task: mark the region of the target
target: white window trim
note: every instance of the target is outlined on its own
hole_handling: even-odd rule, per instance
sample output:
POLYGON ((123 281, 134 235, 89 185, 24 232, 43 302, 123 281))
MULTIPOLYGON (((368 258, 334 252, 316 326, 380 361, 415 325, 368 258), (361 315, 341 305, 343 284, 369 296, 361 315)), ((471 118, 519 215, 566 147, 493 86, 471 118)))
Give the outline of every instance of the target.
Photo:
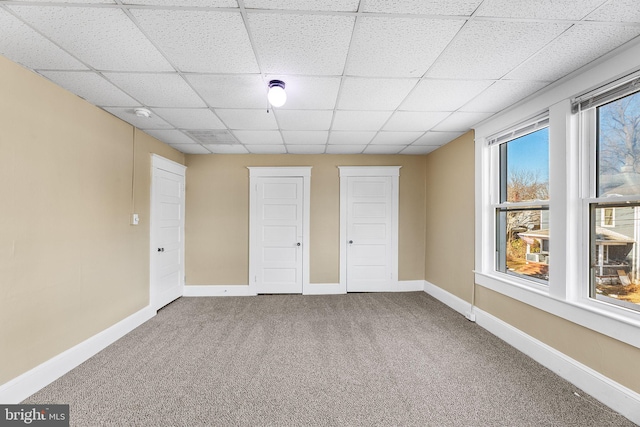
POLYGON ((585 176, 584 166, 591 152, 580 144, 582 131, 577 115, 571 113, 572 101, 576 96, 637 71, 640 54, 640 41, 620 48, 581 72, 557 82, 535 96, 523 101, 506 111, 476 126, 475 162, 476 218, 475 282, 479 285, 633 346, 640 348, 640 312, 588 298, 588 255, 589 249, 588 210, 585 205, 590 199, 585 189, 589 188, 591 178, 585 176), (495 219, 493 191, 496 177, 491 175, 493 161, 487 139, 501 130, 509 128, 529 117, 533 117, 547 109, 549 110, 550 168, 550 189, 549 212, 550 234, 554 234, 548 291, 531 285, 528 280, 521 280, 495 271, 495 219))

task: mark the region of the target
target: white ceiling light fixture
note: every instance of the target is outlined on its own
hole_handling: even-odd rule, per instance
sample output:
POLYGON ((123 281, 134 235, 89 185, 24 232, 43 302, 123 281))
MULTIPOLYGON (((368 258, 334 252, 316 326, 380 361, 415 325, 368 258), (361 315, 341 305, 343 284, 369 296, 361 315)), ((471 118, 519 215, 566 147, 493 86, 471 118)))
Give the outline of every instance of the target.
POLYGON ((150 118, 151 116, 151 111, 145 108, 136 108, 135 110, 134 108, 134 112, 137 117, 144 118, 150 118))
POLYGON ((269 83, 268 100, 272 107, 280 107, 285 104, 287 97, 285 90, 285 83, 280 80, 271 80, 269 83))

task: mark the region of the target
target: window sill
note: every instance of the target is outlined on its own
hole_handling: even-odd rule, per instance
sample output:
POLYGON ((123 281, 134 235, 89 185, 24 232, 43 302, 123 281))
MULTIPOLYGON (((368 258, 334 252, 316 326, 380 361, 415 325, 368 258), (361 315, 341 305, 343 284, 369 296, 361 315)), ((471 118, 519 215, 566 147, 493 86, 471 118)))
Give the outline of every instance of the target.
POLYGON ((536 284, 530 285, 521 283, 505 275, 498 273, 489 274, 475 271, 475 280, 476 284, 524 303, 551 314, 610 337, 640 349, 640 314, 630 310, 622 308, 603 302, 589 300, 569 301, 559 299, 540 289, 536 284))

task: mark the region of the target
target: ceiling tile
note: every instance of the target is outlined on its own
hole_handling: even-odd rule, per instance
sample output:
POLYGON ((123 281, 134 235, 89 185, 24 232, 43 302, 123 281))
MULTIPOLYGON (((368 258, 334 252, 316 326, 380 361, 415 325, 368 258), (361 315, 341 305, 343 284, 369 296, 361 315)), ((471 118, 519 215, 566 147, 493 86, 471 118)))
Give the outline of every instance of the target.
POLYGON ((177 130, 145 130, 145 132, 161 141, 171 144, 178 144, 185 145, 200 146, 196 142, 187 136, 183 133, 177 130))
POLYGON ((188 154, 212 154, 206 148, 199 144, 169 144, 170 146, 183 153, 188 154))
POLYGON ((440 146, 452 141, 460 136, 464 134, 464 132, 438 132, 430 131, 425 134, 417 140, 412 144, 413 146, 420 145, 429 145, 440 146))
POLYGON ((282 137, 280 131, 275 130, 267 131, 238 130, 233 132, 233 133, 240 142, 246 145, 282 145, 283 143, 282 137))
POLYGON ((152 5, 163 6, 186 7, 231 8, 237 8, 238 4, 236 0, 122 0, 122 4, 139 5, 152 5))
POLYGON ((360 0, 244 0, 244 6, 248 9, 268 9, 291 10, 328 11, 345 12, 353 12, 357 11, 360 0))
POLYGON ((403 145, 368 145, 362 154, 396 154, 403 150, 407 146, 403 145))
POLYGON ((377 133, 376 131, 331 131, 328 142, 330 144, 364 145, 369 143, 377 133))
POLYGON ((10 6, 11 9, 53 41, 84 62, 99 70, 142 71, 170 71, 174 69, 126 15, 123 11, 113 8, 83 7, 52 7, 10 6))
POLYGON ((132 9, 131 12, 138 21, 145 32, 178 69, 187 72, 234 73, 255 73, 259 70, 242 17, 239 13, 209 11, 132 9))
POLYGON ((174 127, 159 117, 153 114, 148 118, 136 116, 133 108, 106 107, 103 109, 114 115, 140 129, 146 130, 149 129, 170 129, 174 127))
POLYGON ((311 145, 315 145, 326 144, 328 136, 328 131, 282 131, 282 133, 284 140, 287 145, 291 144, 298 145, 306 144, 311 145))
POLYGON ((267 108, 267 86, 264 82, 261 76, 257 75, 186 75, 185 78, 210 106, 221 108, 267 108))
POLYGON ((154 108, 153 111, 155 113, 177 128, 186 129, 226 129, 225 125, 220 120, 211 110, 205 108, 199 109, 187 109, 165 108, 154 108))
POLYGON ((257 154, 284 154, 287 152, 284 145, 247 145, 246 147, 250 153, 257 154))
POLYGON ((287 149, 288 153, 293 154, 324 154, 326 147, 324 144, 320 145, 293 145, 287 144, 287 149))
POLYGON ((436 150, 440 146, 430 146, 426 145, 422 146, 417 146, 413 145, 407 147, 399 153, 405 155, 422 155, 430 153, 436 150))
POLYGON ((381 128, 391 115, 391 112, 373 111, 336 111, 334 117, 334 121, 332 126, 332 130, 363 131, 376 131, 381 128))
POLYGON ((216 109, 215 112, 226 125, 230 129, 271 130, 278 129, 276 121, 273 113, 269 113, 264 109, 257 110, 243 109, 216 109))
POLYGON ((0 54, 8 58, 13 61, 33 69, 67 69, 84 70, 88 69, 87 67, 46 38, 35 31, 5 10, 0 9, 0 27, 2 30, 2 37, 0 37, 0 54))
POLYGON ((284 106, 279 108, 280 110, 287 109, 315 109, 319 110, 335 108, 336 102, 341 81, 341 77, 311 77, 280 75, 268 75, 266 79, 267 82, 274 79, 281 80, 285 83, 285 87, 287 95, 287 100, 284 106))
POLYGON ((488 21, 471 21, 462 30, 428 72, 428 76, 438 78, 478 79, 499 79, 568 28, 569 24, 531 22, 488 21))
POLYGON ((640 34, 640 26, 600 25, 593 25, 577 24, 507 75, 507 79, 522 79, 554 81, 583 66, 621 45, 640 34))
POLYGON ((215 154, 247 154, 248 150, 242 145, 236 144, 237 145, 225 144, 207 144, 203 146, 210 151, 215 154))
POLYGON ((494 80, 451 80, 430 79, 421 81, 400 106, 400 110, 407 111, 455 111, 492 84, 494 80))
POLYGON ((144 104, 149 107, 168 107, 175 108, 206 107, 204 103, 184 80, 178 74, 142 74, 120 73, 103 73, 108 79, 127 93, 144 104))
POLYGON ((414 77, 421 77, 449 43, 465 22, 461 20, 437 20, 406 18, 362 17, 358 20, 354 34, 345 74, 363 76, 414 77))
POLYGON ((343 80, 342 87, 340 93, 337 108, 344 110, 395 110, 414 87, 419 79, 396 79, 364 78, 348 77, 343 80))
POLYGON ((455 112, 448 117, 442 122, 432 129, 435 131, 456 132, 465 132, 472 128, 473 126, 494 114, 493 113, 461 112, 455 112))
POLYGON ((371 142, 371 144, 381 145, 406 145, 410 144, 424 134, 421 132, 388 132, 382 131, 377 134, 371 142))
POLYGON ((326 148, 326 154, 361 154, 366 147, 366 145, 328 145, 326 148))
POLYGON ((385 125, 383 129, 386 131, 425 131, 429 130, 446 118, 451 112, 410 112, 400 111, 394 113, 385 125))
POLYGON ((41 71, 40 73, 58 85, 78 95, 94 105, 114 107, 135 107, 141 104, 129 96, 116 87, 101 76, 92 72, 49 71, 41 71))
POLYGON ((477 97, 462 107, 459 111, 472 112, 486 112, 495 113, 523 99, 548 85, 546 82, 501 80, 495 83, 477 97))
POLYGON ((249 26, 260 63, 263 72, 271 73, 323 75, 342 75, 355 17, 349 16, 341 16, 286 14, 248 13, 249 26))
POLYGON ((328 130, 330 127, 333 115, 333 110, 274 110, 280 129, 285 130, 301 130, 305 131, 318 130, 328 130))
POLYGON ((603 0, 565 0, 561 1, 553 0, 538 0, 534 1, 526 0, 485 0, 482 5, 478 10, 476 16, 536 19, 551 19, 580 20, 586 16, 603 3, 603 0))
POLYGON ((469 16, 474 12, 482 0, 449 0, 445 1, 431 0, 408 0, 400 1, 378 0, 367 0, 364 3, 363 12, 370 12, 409 14, 442 15, 460 15, 469 16))
POLYGON ((640 8, 637 0, 611 0, 587 17, 588 20, 619 22, 640 22, 640 8))

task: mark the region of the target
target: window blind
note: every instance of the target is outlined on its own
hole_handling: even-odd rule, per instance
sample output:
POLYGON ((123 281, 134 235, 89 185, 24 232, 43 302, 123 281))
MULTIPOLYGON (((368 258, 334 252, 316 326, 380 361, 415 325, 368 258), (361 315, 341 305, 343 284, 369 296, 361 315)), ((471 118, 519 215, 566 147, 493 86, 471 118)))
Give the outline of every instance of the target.
POLYGON ((521 123, 502 131, 487 138, 487 142, 489 145, 502 144, 534 132, 549 125, 549 121, 548 112, 546 112, 521 123))
POLYGON ((576 113, 600 106, 633 93, 640 91, 640 71, 626 76, 600 88, 577 97, 572 102, 572 113, 576 113))

